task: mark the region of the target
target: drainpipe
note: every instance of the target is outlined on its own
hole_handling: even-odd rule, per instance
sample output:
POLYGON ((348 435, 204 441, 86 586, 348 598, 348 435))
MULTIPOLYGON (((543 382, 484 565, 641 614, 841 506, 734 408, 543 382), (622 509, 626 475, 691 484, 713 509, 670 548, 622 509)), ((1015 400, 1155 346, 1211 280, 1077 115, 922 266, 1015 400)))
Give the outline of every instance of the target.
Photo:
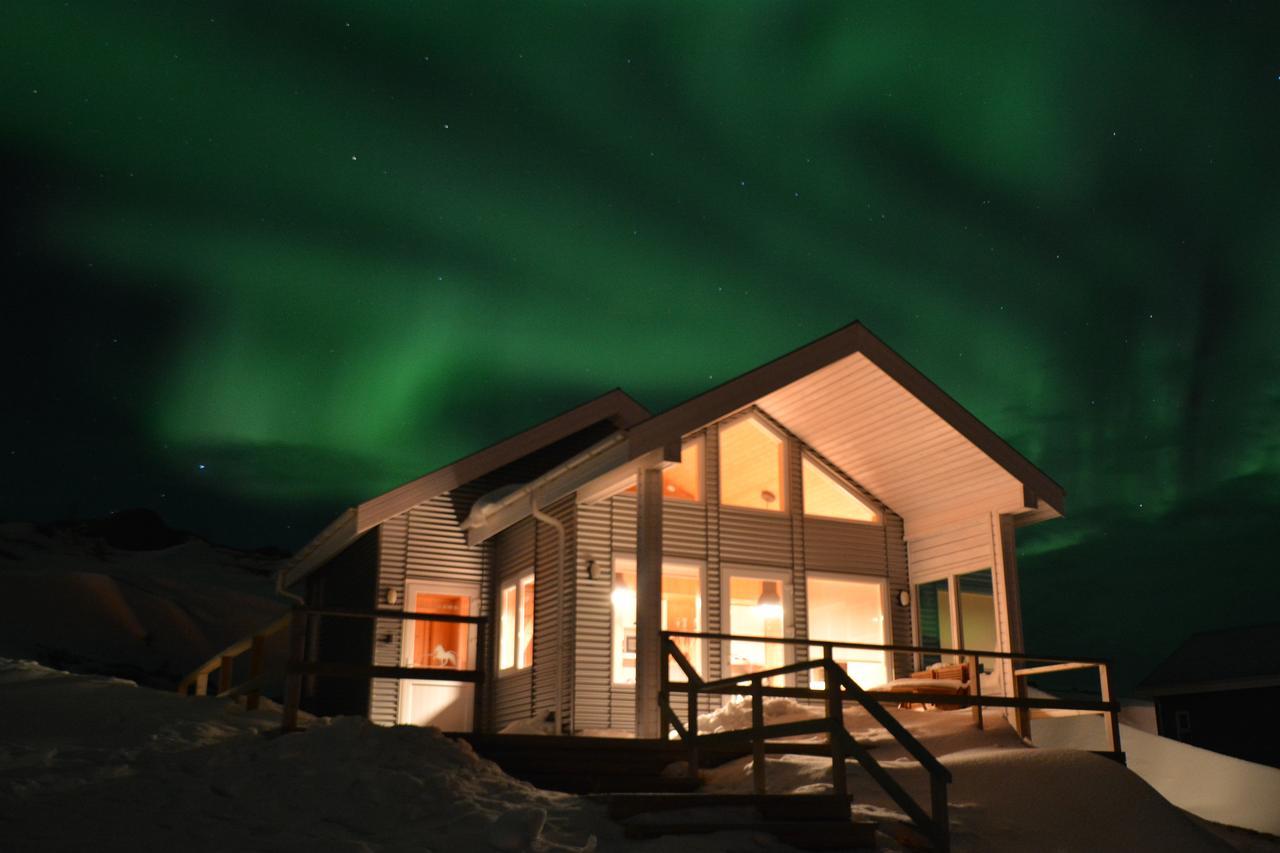
POLYGON ((287 566, 277 571, 275 579, 275 589, 276 593, 284 597, 294 600, 299 606, 306 606, 306 602, 304 598, 285 589, 283 585, 285 575, 288 569, 287 566))
POLYGON ((566 571, 566 529, 561 521, 545 513, 539 508, 536 496, 532 503, 532 517, 555 528, 558 539, 558 596, 557 641, 554 718, 556 736, 562 734, 563 683, 564 643, 564 627, 566 618, 565 607, 565 589, 567 584, 566 571))

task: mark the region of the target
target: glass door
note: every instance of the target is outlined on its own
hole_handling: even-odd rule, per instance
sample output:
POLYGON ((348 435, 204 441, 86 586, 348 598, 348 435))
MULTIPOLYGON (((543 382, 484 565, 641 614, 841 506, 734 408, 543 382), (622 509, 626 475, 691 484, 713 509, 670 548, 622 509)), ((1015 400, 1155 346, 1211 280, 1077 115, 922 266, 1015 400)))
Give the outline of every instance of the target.
MULTIPOLYGON (((398 722, 403 724, 432 725, 446 731, 470 731, 473 725, 474 683, 457 681, 407 678, 400 680, 398 722)), ((406 619, 403 624, 402 665, 415 668, 454 670, 469 670, 473 668, 476 638, 475 626, 471 624, 406 619)), ((405 610, 416 613, 455 616, 475 615, 479 608, 479 590, 471 586, 453 584, 411 581, 406 585, 405 610)))
MULTIPOLYGON (((727 603, 727 632, 734 635, 768 638, 784 638, 792 634, 791 591, 787 573, 762 570, 727 570, 724 599, 727 603)), ((786 665, 792 658, 786 644, 733 640, 726 645, 725 676, 740 676, 786 665)), ((785 676, 775 676, 765 682, 772 686, 785 686, 785 676)))

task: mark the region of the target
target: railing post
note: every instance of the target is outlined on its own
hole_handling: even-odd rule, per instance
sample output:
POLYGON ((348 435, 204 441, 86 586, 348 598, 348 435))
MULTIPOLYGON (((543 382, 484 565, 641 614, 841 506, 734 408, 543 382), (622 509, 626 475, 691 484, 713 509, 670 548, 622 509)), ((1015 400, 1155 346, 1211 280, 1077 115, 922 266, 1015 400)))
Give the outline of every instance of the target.
POLYGON ((207 696, 209 675, 207 671, 202 671, 196 678, 194 684, 194 696, 207 696))
POLYGON ((220 659, 218 686, 218 694, 226 693, 233 687, 234 657, 229 655, 223 655, 220 659))
MULTIPOLYGON (((1015 727, 1019 736, 1024 739, 1029 740, 1031 736, 1030 711, 1024 706, 1020 706, 1015 709, 1015 727)), ((1013 673, 1015 699, 1026 699, 1026 687, 1025 676, 1017 675, 1016 666, 1011 667, 1013 673)))
POLYGON ((263 675, 265 666, 265 637, 259 633, 252 637, 250 653, 250 668, 249 677, 254 686, 246 696, 246 710, 255 710, 259 708, 261 692, 260 687, 260 681, 263 675))
MULTIPOLYGON (((1117 754, 1121 752, 1118 714, 1113 710, 1106 710, 1104 714, 1110 751, 1117 754)), ((1111 683, 1110 664, 1105 662, 1099 665, 1099 670, 1101 697, 1103 701, 1109 703, 1113 702, 1111 683)))
POLYGON ((973 715, 975 726, 981 731, 984 727, 981 684, 981 665, 978 657, 975 653, 971 657, 970 666, 973 698, 977 700, 973 707, 973 715))
MULTIPOLYGON (((489 687, 486 676, 489 669, 490 663, 487 658, 487 618, 472 625, 476 632, 476 649, 473 667, 478 673, 478 679, 473 688, 473 710, 474 730, 479 731, 487 731, 487 725, 484 714, 486 710, 485 698, 489 687)), ((560 720, 559 711, 555 719, 560 720)), ((401 634, 404 634, 402 625, 401 634)))
POLYGON ((765 743, 762 731, 764 724, 764 718, 762 680, 758 675, 753 677, 751 686, 752 694, 753 760, 753 784, 754 792, 758 795, 764 795, 767 791, 765 759, 765 743))
POLYGON ((699 754, 697 742, 698 734, 698 693, 694 682, 690 679, 687 696, 688 720, 687 731, 689 743, 689 752, 688 767, 691 778, 697 779, 699 772, 699 754))
POLYGON ((660 645, 661 653, 659 657, 660 673, 659 702, 660 738, 664 743, 669 740, 670 728, 667 711, 675 712, 670 705, 670 658, 669 645, 675 642, 663 632, 660 636, 660 645))
POLYGON ((825 651, 822 665, 825 684, 827 714, 830 724, 828 736, 832 759, 832 775, 833 795, 842 802, 847 802, 848 794, 845 748, 843 735, 845 731, 843 720, 843 699, 841 693, 841 686, 834 670, 836 665, 832 659, 829 646, 825 651))
POLYGON ((933 825, 934 845, 937 853, 949 853, 950 831, 946 781, 937 775, 930 773, 931 797, 931 818, 933 825))
POLYGON ((306 650, 307 614, 303 608, 295 607, 291 615, 289 633, 289 648, 286 675, 284 703, 282 715, 282 730, 287 732, 298 730, 297 722, 302 690, 302 674, 297 670, 303 662, 306 650))

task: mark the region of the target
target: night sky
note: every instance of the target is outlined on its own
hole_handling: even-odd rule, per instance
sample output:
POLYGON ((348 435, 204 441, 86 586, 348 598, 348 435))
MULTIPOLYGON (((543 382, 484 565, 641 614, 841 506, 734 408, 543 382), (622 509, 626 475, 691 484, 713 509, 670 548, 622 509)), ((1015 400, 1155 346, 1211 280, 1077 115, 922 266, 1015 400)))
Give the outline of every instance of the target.
POLYGON ((381 3, 8 3, 0 32, 5 413, 0 418, 0 518, 55 519, 148 505, 176 524, 230 544, 298 546, 342 509, 616 386, 658 411, 857 318, 1067 488, 1069 516, 1022 535, 1024 602, 1030 645, 1104 654, 1122 630, 1139 669, 1193 629, 1275 620, 1280 578, 1273 542, 1280 506, 1280 8, 1271 3, 969 4, 771 3, 381 3))

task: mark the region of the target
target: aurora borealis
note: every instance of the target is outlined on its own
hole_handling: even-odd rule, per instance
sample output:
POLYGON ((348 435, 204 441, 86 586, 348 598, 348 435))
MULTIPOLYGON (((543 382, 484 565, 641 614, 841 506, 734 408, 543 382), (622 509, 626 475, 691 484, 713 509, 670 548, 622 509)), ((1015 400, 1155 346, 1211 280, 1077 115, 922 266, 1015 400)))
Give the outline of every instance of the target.
MULTIPOLYGON (((1102 597, 1118 608, 1181 560, 1180 576, 1241 571, 1230 603, 1214 599, 1207 626, 1273 620, 1280 585, 1265 541, 1280 500, 1280 190, 1275 163, 1280 147, 1280 13, 1273 4, 988 4, 980 8, 858 3, 436 5, 432 3, 17 3, 5 8, 2 46, 6 366, 13 400, 0 428, 1 518, 50 518, 150 505, 176 523, 233 543, 299 545, 339 510, 618 385, 656 411, 858 318, 1067 488, 1070 516, 1024 538, 1027 624, 1051 609, 1049 569, 1089 554, 1089 577, 1139 579, 1102 597), (1202 509, 1229 514, 1236 559, 1206 567, 1216 532, 1202 509)), ((1195 610, 1163 613, 1185 634, 1195 610)))

